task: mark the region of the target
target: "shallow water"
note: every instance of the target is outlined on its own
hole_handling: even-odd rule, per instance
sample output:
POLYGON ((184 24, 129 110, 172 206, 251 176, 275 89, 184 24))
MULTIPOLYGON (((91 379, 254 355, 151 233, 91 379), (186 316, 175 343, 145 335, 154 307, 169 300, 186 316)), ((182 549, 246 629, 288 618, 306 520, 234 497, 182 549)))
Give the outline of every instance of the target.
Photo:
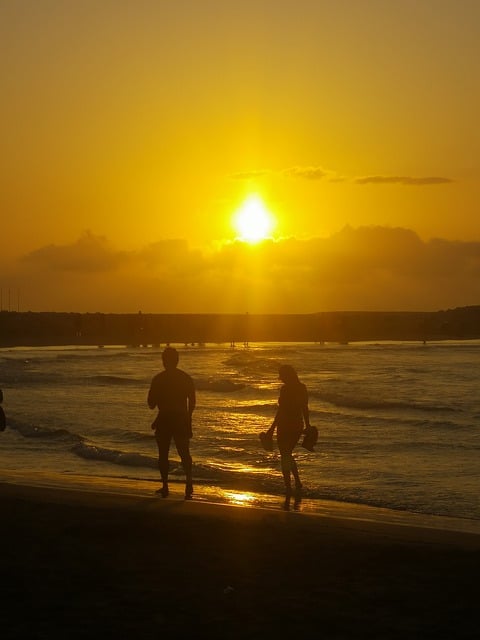
MULTIPOLYGON (((282 500, 283 489, 277 452, 262 451, 257 435, 272 423, 279 389, 278 367, 282 362, 294 365, 309 391, 311 422, 321 430, 315 454, 297 447, 296 454, 304 486, 301 508, 315 510, 320 503, 369 505, 397 512, 412 512, 480 521, 478 457, 480 445, 478 400, 480 341, 463 342, 422 343, 307 344, 258 344, 232 349, 229 345, 179 346, 181 367, 190 373, 196 382, 198 407, 195 412, 192 448, 197 496, 233 502, 239 494, 244 503, 276 504, 282 500)), ((0 462, 5 474, 21 471, 22 475, 51 474, 64 478, 87 477, 99 486, 114 480, 157 486, 156 447, 150 426, 154 416, 145 403, 150 380, 160 367, 160 349, 106 348, 80 348, 0 349, 0 387, 4 390, 8 429, 0 435, 0 462)), ((172 446, 172 478, 182 482, 182 471, 172 446)))

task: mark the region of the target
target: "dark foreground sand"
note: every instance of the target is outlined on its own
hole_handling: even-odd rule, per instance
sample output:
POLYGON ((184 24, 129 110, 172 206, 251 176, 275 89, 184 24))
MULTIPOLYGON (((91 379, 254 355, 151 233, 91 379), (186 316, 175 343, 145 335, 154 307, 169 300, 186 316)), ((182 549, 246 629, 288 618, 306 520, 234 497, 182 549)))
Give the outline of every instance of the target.
POLYGON ((1 638, 136 638, 190 637, 195 638, 380 638, 384 639, 449 638, 478 638, 480 633, 478 591, 480 568, 480 536, 296 513, 151 498, 0 484, 1 525, 1 638))

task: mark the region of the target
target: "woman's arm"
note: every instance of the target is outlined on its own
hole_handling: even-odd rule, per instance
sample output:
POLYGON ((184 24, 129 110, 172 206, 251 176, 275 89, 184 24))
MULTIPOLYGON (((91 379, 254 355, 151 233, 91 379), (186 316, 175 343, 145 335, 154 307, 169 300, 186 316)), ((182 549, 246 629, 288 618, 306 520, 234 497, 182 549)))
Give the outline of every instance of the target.
POLYGON ((277 425, 277 420, 279 411, 278 408, 274 419, 271 426, 270 427, 267 431, 266 433, 269 435, 273 436, 275 429, 277 425))
POLYGON ((310 427, 309 411, 308 400, 308 393, 306 387, 305 388, 305 393, 304 402, 302 408, 302 413, 305 426, 306 429, 310 427))
POLYGON ((303 417, 306 429, 310 427, 309 413, 309 409, 307 404, 303 409, 303 417))

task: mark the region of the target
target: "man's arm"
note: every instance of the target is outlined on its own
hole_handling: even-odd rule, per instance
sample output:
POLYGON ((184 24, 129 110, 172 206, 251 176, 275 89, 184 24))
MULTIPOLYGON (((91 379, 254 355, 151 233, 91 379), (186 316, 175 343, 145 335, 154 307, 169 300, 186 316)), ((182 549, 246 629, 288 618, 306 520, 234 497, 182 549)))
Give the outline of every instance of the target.
POLYGON ((192 381, 190 389, 187 398, 188 396, 188 410, 190 417, 191 417, 194 410, 196 406, 196 394, 194 386, 193 381, 192 381))
POLYGON ((189 428, 189 438, 193 437, 192 419, 192 415, 196 405, 196 394, 193 379, 190 378, 189 383, 189 389, 187 395, 188 410, 189 428))
POLYGON ((150 409, 154 409, 157 405, 154 380, 152 380, 148 394, 147 399, 147 403, 150 409))

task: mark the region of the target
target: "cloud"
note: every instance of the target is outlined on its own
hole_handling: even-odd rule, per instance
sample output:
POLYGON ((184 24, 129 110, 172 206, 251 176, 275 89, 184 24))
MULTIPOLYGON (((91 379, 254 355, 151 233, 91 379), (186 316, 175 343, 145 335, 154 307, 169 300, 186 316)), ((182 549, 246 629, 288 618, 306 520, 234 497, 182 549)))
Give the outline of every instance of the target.
POLYGON ((241 180, 247 180, 254 179, 262 177, 271 173, 269 170, 254 170, 250 171, 237 172, 230 174, 230 179, 241 180))
POLYGON ((295 166, 287 169, 282 170, 281 173, 286 176, 293 178, 302 178, 310 180, 320 180, 326 176, 332 173, 327 171, 321 167, 309 166, 304 167, 300 166, 295 166))
POLYGON ((328 175, 335 175, 331 172, 328 172, 321 167, 315 166, 308 166, 304 167, 300 166, 294 166, 284 169, 276 170, 257 170, 237 172, 230 175, 231 179, 243 180, 247 180, 264 177, 265 176, 275 174, 282 175, 291 178, 301 178, 311 180, 319 180, 328 175))
POLYGON ((273 170, 254 170, 234 173, 229 177, 239 180, 247 180, 264 177, 266 175, 280 175, 288 178, 309 180, 314 181, 326 180, 331 183, 338 183, 350 180, 356 184, 363 185, 369 184, 378 185, 388 184, 393 185, 418 186, 424 186, 448 184, 455 181, 451 178, 435 176, 424 177, 375 175, 352 178, 350 179, 344 176, 338 174, 334 171, 325 169, 320 166, 293 166, 288 168, 275 171, 273 170))
POLYGON ((374 226, 354 228, 347 226, 339 232, 325 238, 269 240, 254 246, 236 241, 203 252, 193 248, 184 240, 160 240, 135 251, 120 251, 112 248, 106 239, 89 233, 69 245, 44 247, 30 253, 17 266, 17 272, 3 270, 0 285, 21 287, 22 307, 35 310, 123 312, 186 313, 304 313, 329 310, 374 311, 426 311, 480 303, 480 242, 455 242, 442 239, 423 240, 411 229, 374 226))
POLYGON ((360 177, 355 179, 355 183, 364 185, 365 184, 390 184, 411 185, 415 186, 434 185, 453 183, 453 179, 442 177, 419 177, 421 178, 402 176, 384 176, 376 175, 372 176, 360 177))
POLYGON ((162 273, 177 277, 186 276, 198 275, 205 267, 205 261, 200 251, 191 249, 186 240, 178 239, 166 239, 150 244, 134 254, 131 260, 140 268, 144 268, 153 273, 162 273))
POLYGON ((225 283, 222 300, 226 301, 226 293, 230 292, 244 307, 252 312, 266 311, 288 313, 328 310, 432 310, 478 303, 480 297, 480 242, 455 242, 435 239, 424 243, 413 230, 401 228, 375 227, 346 228, 330 237, 305 240, 290 239, 277 242, 269 241, 254 249, 241 244, 225 247, 213 257, 209 274, 215 274, 217 281, 225 283))
POLYGON ((127 254, 123 252, 117 252, 109 248, 107 241, 104 237, 96 236, 88 231, 74 243, 62 246, 52 245, 42 247, 24 256, 23 260, 39 267, 57 271, 73 271, 90 273, 115 269, 125 260, 127 254))

